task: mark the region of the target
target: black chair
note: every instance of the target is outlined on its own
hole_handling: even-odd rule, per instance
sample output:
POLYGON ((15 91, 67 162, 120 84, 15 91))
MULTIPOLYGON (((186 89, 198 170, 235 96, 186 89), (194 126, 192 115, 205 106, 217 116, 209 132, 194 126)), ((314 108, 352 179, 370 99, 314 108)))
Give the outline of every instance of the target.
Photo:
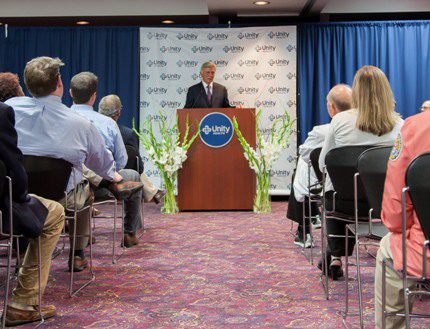
POLYGON ((403 282, 404 305, 405 309, 405 313, 388 313, 386 310, 386 286, 385 281, 386 265, 393 268, 393 264, 389 263, 387 259, 383 259, 382 280, 382 304, 383 316, 382 322, 384 329, 386 316, 400 316, 405 317, 406 328, 410 329, 410 318, 430 318, 430 313, 424 314, 411 313, 409 307, 409 303, 411 296, 425 295, 430 297, 430 292, 419 287, 430 284, 429 274, 427 267, 427 256, 430 252, 430 212, 428 206, 428 197, 430 194, 430 173, 429 169, 430 163, 430 153, 426 153, 417 157, 410 163, 406 172, 405 179, 406 186, 402 190, 402 259, 403 267, 398 273, 403 282), (407 228, 406 213, 407 193, 409 196, 423 232, 425 240, 423 244, 422 271, 421 276, 412 276, 407 271, 407 238, 406 240, 407 228), (408 287, 411 282, 417 284, 417 289, 412 290, 408 287))
MULTIPOLYGON (((361 274, 360 270, 361 266, 359 255, 359 247, 362 245, 366 246, 370 245, 379 246, 379 242, 388 232, 387 229, 380 219, 384 187, 388 160, 392 147, 382 146, 366 149, 359 157, 358 162, 358 173, 355 174, 354 184, 357 184, 358 176, 361 179, 367 200, 370 206, 369 215, 369 221, 366 223, 359 222, 357 216, 354 224, 348 224, 346 228, 346 239, 345 237, 346 250, 348 250, 349 236, 349 232, 352 232, 355 238, 357 275, 359 306, 360 327, 363 328, 363 312, 362 297, 361 274), (378 242, 369 242, 369 240, 378 242)), ((348 284, 349 282, 349 267, 348 254, 346 254, 345 265, 345 305, 344 320, 348 316, 349 308, 348 284)))
MULTIPOLYGON (((6 193, 8 193, 7 198, 7 210, 9 213, 9 227, 4 227, 3 222, 3 215, 0 210, 0 242, 1 240, 0 247, 7 249, 7 265, 0 264, 0 268, 6 268, 6 278, 4 294, 3 316, 1 320, 2 329, 4 329, 6 324, 6 316, 8 305, 8 301, 10 285, 13 276, 11 276, 12 270, 13 239, 16 239, 17 245, 18 247, 19 243, 18 239, 24 237, 21 235, 17 235, 13 233, 13 222, 12 201, 13 197, 12 184, 12 179, 7 174, 7 168, 1 160, 0 163, 0 200, 3 201, 6 197, 6 193)), ((37 259, 38 277, 38 310, 41 321, 38 326, 44 322, 42 311, 41 312, 42 307, 41 274, 41 244, 40 237, 37 237, 38 245, 38 255, 37 259)), ((17 250, 17 268, 22 267, 21 262, 19 259, 19 250, 17 250)))
MULTIPOLYGON (((74 277, 74 273, 73 266, 71 266, 69 286, 69 293, 71 297, 75 295, 81 290, 95 280, 95 274, 93 270, 92 235, 92 215, 92 204, 81 209, 77 209, 75 201, 73 208, 69 208, 67 204, 67 186, 70 178, 76 187, 76 175, 72 164, 62 159, 53 158, 40 156, 24 155, 24 159, 23 163, 28 176, 28 188, 29 192, 55 201, 65 200, 66 220, 72 221, 72 228, 68 227, 73 237, 72 244, 70 247, 72 256, 75 251, 77 213, 89 210, 90 215, 89 218, 89 239, 90 243, 89 270, 90 274, 89 279, 76 290, 73 289, 74 277)), ((76 189, 73 189, 73 197, 76 201, 76 189)))
POLYGON ((319 181, 322 182, 323 178, 322 172, 320 171, 319 164, 319 159, 322 148, 315 148, 310 154, 310 161, 316 175, 319 181))
MULTIPOLYGON (((322 240, 321 251, 324 259, 326 257, 328 238, 345 238, 346 235, 339 235, 327 234, 327 220, 336 220, 345 223, 354 223, 356 215, 359 215, 361 221, 365 221, 370 208, 360 179, 358 179, 356 188, 354 188, 354 176, 357 171, 357 164, 359 156, 366 150, 373 147, 371 144, 366 146, 349 146, 333 149, 329 151, 325 158, 325 165, 322 172, 323 176, 323 195, 322 210, 323 217, 322 224, 322 240), (326 191, 327 177, 326 172, 327 172, 333 185, 334 192, 330 201, 326 191)), ((323 262, 324 269, 321 274, 325 276, 325 281, 321 280, 324 287, 326 298, 329 299, 329 282, 328 275, 324 274, 328 272, 328 264, 329 260, 323 262)))
POLYGON ((138 173, 140 169, 139 166, 139 161, 138 152, 134 147, 129 145, 125 145, 126 150, 128 158, 127 165, 126 163, 125 169, 132 169, 137 171, 138 173))

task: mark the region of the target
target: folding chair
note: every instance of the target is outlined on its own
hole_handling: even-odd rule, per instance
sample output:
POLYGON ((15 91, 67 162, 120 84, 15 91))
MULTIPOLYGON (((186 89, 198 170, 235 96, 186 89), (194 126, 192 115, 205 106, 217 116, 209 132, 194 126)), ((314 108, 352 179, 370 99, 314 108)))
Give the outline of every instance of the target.
POLYGON ((430 318, 430 313, 420 314, 411 312, 409 304, 411 296, 430 296, 430 292, 421 288, 422 286, 430 283, 430 274, 427 268, 427 256, 430 252, 430 212, 428 206, 428 198, 430 191, 430 172, 428 169, 430 165, 430 153, 426 153, 417 157, 410 163, 406 172, 405 179, 406 186, 402 190, 402 261, 403 265, 402 269, 397 272, 403 283, 404 305, 405 309, 405 313, 388 313, 386 310, 386 265, 394 269, 393 264, 386 259, 383 260, 382 267, 382 324, 385 329, 386 316, 400 316, 405 317, 406 329, 410 328, 411 318, 430 318), (422 272, 420 276, 413 276, 407 273, 407 241, 406 237, 407 231, 406 211, 407 203, 407 194, 409 196, 423 232, 426 240, 423 242, 422 272), (418 288, 410 290, 409 285, 412 281, 418 288))
POLYGON ((69 286, 69 295, 72 297, 95 280, 95 274, 93 270, 92 230, 91 220, 92 204, 81 209, 76 208, 77 197, 75 188, 73 191, 74 204, 73 208, 69 208, 67 204, 67 193, 66 191, 69 179, 72 179, 73 186, 76 186, 76 174, 72 164, 62 159, 38 156, 24 155, 24 166, 28 175, 28 188, 30 192, 51 200, 58 201, 65 197, 66 202, 65 207, 66 212, 66 220, 72 221, 72 229, 71 233, 73 237, 71 246, 70 247, 72 256, 74 254, 76 241, 76 226, 78 213, 89 210, 89 238, 90 242, 89 271, 89 279, 82 284, 78 289, 74 290, 74 273, 73 266, 71 266, 69 286), (68 216, 67 213, 72 213, 68 216))
MULTIPOLYGON (((354 176, 354 186, 355 202, 358 202, 358 177, 360 177, 363 185, 367 200, 371 208, 369 211, 368 222, 363 223, 358 221, 358 212, 355 213, 355 223, 346 225, 346 236, 345 240, 346 250, 348 250, 349 238, 349 232, 352 232, 355 239, 356 266, 357 268, 356 277, 358 288, 359 312, 360 328, 363 328, 362 282, 360 269, 361 267, 359 249, 361 245, 366 246, 370 245, 379 246, 379 242, 388 232, 385 226, 380 219, 384 186, 388 160, 392 147, 380 146, 366 150, 359 156, 358 163, 358 172, 354 176), (376 242, 370 242, 367 240, 378 241, 376 242)), ((344 324, 349 312, 349 291, 348 287, 349 281, 349 265, 348 253, 345 257, 345 311, 343 315, 344 324)))
POLYGON ((323 191, 322 214, 322 238, 321 251, 323 259, 323 270, 321 276, 321 282, 324 288, 326 299, 329 299, 329 291, 328 264, 330 260, 326 259, 328 238, 345 238, 346 234, 343 235, 327 234, 327 220, 337 220, 344 223, 354 223, 357 214, 359 221, 367 221, 368 212, 370 208, 367 202, 366 196, 360 179, 358 177, 356 192, 354 189, 354 176, 357 171, 357 161, 360 155, 366 150, 373 147, 369 146, 349 146, 337 148, 330 151, 326 156, 325 161, 325 165, 322 172, 323 176, 323 191), (333 209, 327 210, 329 203, 327 199, 326 186, 327 176, 326 171, 328 174, 334 187, 334 191, 330 207, 333 209))
MULTIPOLYGON (((9 227, 5 228, 3 226, 3 215, 0 210, 0 241, 6 240, 6 242, 0 243, 0 247, 3 247, 7 249, 7 265, 0 265, 0 267, 7 269, 4 296, 3 315, 1 320, 2 328, 5 329, 6 320, 6 316, 8 305, 8 301, 10 285, 13 276, 11 276, 12 268, 13 241, 15 238, 18 246, 18 239, 24 237, 13 233, 13 221, 12 202, 13 198, 12 183, 12 179, 8 176, 6 167, 2 161, 0 161, 0 200, 4 199, 7 191, 8 195, 8 202, 7 206, 9 221, 9 227)), ((40 326, 44 321, 43 315, 41 309, 42 304, 41 279, 41 244, 40 237, 37 237, 38 245, 38 256, 37 260, 38 274, 38 310, 40 318, 41 319, 36 328, 40 326)), ((17 268, 24 267, 18 260, 17 268)), ((19 253, 17 249, 17 258, 19 253)))

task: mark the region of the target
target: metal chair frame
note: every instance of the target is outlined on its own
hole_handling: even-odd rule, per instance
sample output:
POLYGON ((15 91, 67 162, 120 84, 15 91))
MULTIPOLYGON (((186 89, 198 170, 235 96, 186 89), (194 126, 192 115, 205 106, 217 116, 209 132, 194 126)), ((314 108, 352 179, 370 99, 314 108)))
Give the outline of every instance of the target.
MULTIPOLYGON (((3 215, 0 210, 0 236, 7 239, 7 243, 0 243, 0 247, 7 248, 7 265, 0 264, 0 268, 6 268, 7 270, 3 310, 3 315, 1 320, 1 324, 3 329, 5 328, 6 316, 8 306, 9 296, 10 283, 13 276, 11 276, 13 244, 14 237, 18 243, 18 239, 24 237, 21 235, 17 235, 13 234, 13 223, 12 200, 12 180, 9 176, 5 176, 8 183, 9 205, 9 216, 10 220, 9 231, 11 233, 5 233, 3 230, 3 215)), ((41 244, 40 237, 41 236, 37 237, 38 245, 38 257, 37 261, 38 275, 38 304, 37 308, 40 318, 40 322, 34 327, 37 328, 45 322, 41 309, 42 305, 41 278, 41 244)), ((18 259, 17 269, 24 267, 18 259)), ((17 252, 17 256, 19 260, 19 247, 17 252)))

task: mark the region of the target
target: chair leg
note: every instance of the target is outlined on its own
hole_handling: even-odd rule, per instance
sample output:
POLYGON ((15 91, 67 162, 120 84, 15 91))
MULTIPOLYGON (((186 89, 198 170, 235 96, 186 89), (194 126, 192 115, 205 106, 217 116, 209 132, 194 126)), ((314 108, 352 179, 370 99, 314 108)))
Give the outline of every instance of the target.
POLYGON ((12 243, 13 239, 12 237, 9 241, 8 245, 7 266, 7 272, 5 288, 5 292, 3 309, 2 324, 2 328, 5 329, 6 315, 8 304, 8 300, 10 284, 11 267, 12 257, 12 243))
POLYGON ((359 306, 359 310, 360 328, 364 328, 363 309, 362 285, 361 276, 361 269, 359 253, 359 249, 360 241, 358 237, 356 232, 356 264, 357 278, 358 292, 359 306))
POLYGON ((41 276, 42 257, 41 254, 41 242, 40 235, 37 239, 38 243, 38 257, 37 261, 38 271, 38 309, 39 315, 41 320, 35 328, 39 327, 41 325, 45 322, 42 311, 42 295, 41 276))
POLYGON ((344 317, 345 319, 348 315, 349 311, 349 257, 348 253, 349 243, 349 231, 347 227, 347 225, 345 225, 345 251, 346 249, 345 258, 345 310, 344 317))
POLYGON ((118 212, 117 206, 117 202, 115 199, 114 210, 114 235, 113 244, 112 263, 114 264, 118 261, 125 252, 126 248, 124 242, 124 236, 125 232, 124 227, 124 212, 125 206, 124 201, 121 201, 121 208, 122 206, 121 213, 121 252, 117 257, 115 254, 116 233, 116 229, 117 225, 116 224, 116 220, 118 212))
POLYGON ((386 307, 386 265, 387 267, 386 259, 383 259, 382 264, 382 293, 381 291, 382 299, 381 306, 382 312, 381 317, 382 317, 381 321, 382 327, 384 329, 386 328, 386 318, 387 314, 386 307))
POLYGON ((328 267, 328 261, 326 258, 327 245, 328 241, 327 242, 326 221, 326 215, 324 207, 323 210, 322 218, 321 237, 321 253, 323 261, 323 273, 321 274, 321 278, 323 285, 326 299, 329 300, 329 288, 328 267), (322 276, 324 276, 324 282, 322 277, 322 276))

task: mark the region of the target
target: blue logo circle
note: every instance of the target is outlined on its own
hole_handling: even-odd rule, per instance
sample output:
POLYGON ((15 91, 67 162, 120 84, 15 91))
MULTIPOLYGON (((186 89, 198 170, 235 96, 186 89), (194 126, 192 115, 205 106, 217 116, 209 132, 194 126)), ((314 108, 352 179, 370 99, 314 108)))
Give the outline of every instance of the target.
POLYGON ((233 136, 233 126, 231 121, 229 117, 222 113, 217 112, 213 112, 206 115, 200 122, 200 137, 203 142, 208 146, 214 148, 219 148, 224 146, 229 143, 233 136))

